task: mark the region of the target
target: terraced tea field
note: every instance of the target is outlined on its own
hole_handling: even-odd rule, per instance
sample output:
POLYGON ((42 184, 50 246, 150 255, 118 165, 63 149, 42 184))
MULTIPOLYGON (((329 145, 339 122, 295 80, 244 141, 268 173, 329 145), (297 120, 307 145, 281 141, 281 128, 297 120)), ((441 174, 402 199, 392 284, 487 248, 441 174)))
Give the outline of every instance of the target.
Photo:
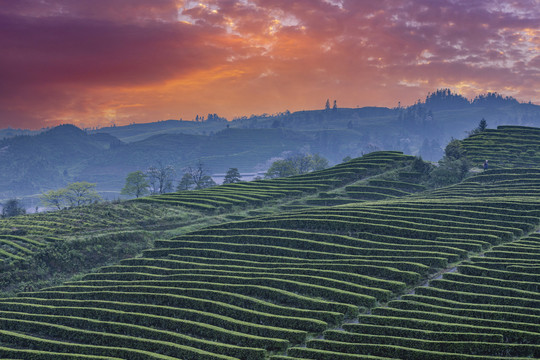
POLYGON ((461 183, 442 189, 436 190, 433 194, 446 197, 461 197, 465 194, 469 197, 527 196, 540 196, 540 168, 513 168, 511 171, 507 169, 488 170, 477 176, 467 179, 461 183))
POLYGON ((480 358, 499 359, 540 358, 540 297, 539 286, 540 233, 535 233, 507 245, 498 245, 480 256, 474 257, 458 266, 456 271, 443 274, 441 279, 431 280, 428 286, 417 287, 414 292, 389 302, 383 307, 375 307, 370 314, 363 314, 358 317, 358 322, 344 323, 342 331, 330 330, 324 332, 324 339, 309 340, 306 347, 289 349, 288 354, 298 358, 321 359, 354 359, 369 355, 385 358, 398 358, 471 359, 480 358))
POLYGON ((476 165, 481 165, 487 158, 491 167, 495 168, 508 167, 539 167, 540 161, 540 129, 520 126, 499 126, 497 130, 491 129, 487 129, 483 132, 469 137, 462 142, 464 148, 470 160, 476 165))
MULTIPOLYGON (((28 260, 54 246, 67 240, 101 235, 105 233, 142 230, 150 230, 175 226, 180 221, 190 224, 188 219, 200 216, 199 212, 173 207, 158 207, 148 204, 125 203, 123 204, 100 204, 63 210, 54 212, 24 215, 0 220, 0 265, 9 266, 14 262, 28 260)), ((0 285, 2 280, 0 275, 0 285)))
MULTIPOLYGON (((540 198, 533 196, 472 198, 440 197, 435 193, 431 196, 295 211, 216 225, 171 239, 156 241, 155 248, 146 250, 142 257, 124 260, 118 265, 106 267, 79 280, 0 301, 2 356, 29 357, 28 349, 39 350, 46 356, 63 353, 130 359, 264 359, 272 355, 277 360, 287 354, 296 358, 317 359, 359 358, 370 355, 386 358, 471 358, 471 354, 510 358, 537 356, 540 333, 536 311, 526 311, 537 306, 538 292, 530 276, 520 274, 524 265, 530 272, 535 270, 534 235, 513 243, 537 228, 540 220, 540 198), (441 280, 431 280, 428 287, 414 287, 439 271, 453 267, 465 259, 456 273, 446 273, 441 280), (494 268, 509 280, 503 281, 477 274, 494 268), (474 269, 477 273, 462 273, 462 269, 474 269), (501 311, 503 306, 512 304, 512 308, 501 311), (520 265, 520 272, 508 272, 520 265)), ((453 190, 467 197, 467 188, 453 190)))
POLYGON ((214 217, 210 222, 223 222, 227 217, 217 218, 216 215, 231 213, 234 209, 236 214, 230 216, 244 218, 246 214, 237 214, 237 210, 254 209, 270 202, 287 202, 303 196, 343 186, 368 176, 381 173, 390 168, 406 167, 414 158, 395 151, 374 152, 365 156, 331 168, 296 177, 231 184, 203 190, 180 192, 148 197, 118 204, 100 204, 51 212, 21 216, 0 220, 0 237, 4 237, 0 242, 0 262, 24 259, 38 248, 42 248, 65 237, 83 234, 141 229, 148 230, 157 230, 177 227, 179 223, 189 225, 214 217))
MULTIPOLYGON (((389 165, 396 172, 394 180, 367 176, 379 175, 387 165, 369 167, 366 157, 339 168, 293 178, 232 185, 197 192, 172 194, 145 200, 181 208, 197 202, 196 195, 201 193, 201 203, 216 209, 254 206, 258 201, 316 193, 318 198, 331 197, 335 188, 362 201, 336 206, 299 206, 296 210, 274 212, 212 225, 169 238, 159 239, 139 257, 126 259, 65 283, 0 299, 0 357, 16 359, 333 359, 540 359, 540 197, 537 193, 540 170, 521 166, 484 171, 456 185, 427 192, 414 181, 413 171, 396 168, 395 158, 389 165)), ((410 160, 394 152, 390 156, 410 160)))
POLYGON ((397 151, 382 151, 368 154, 328 169, 312 172, 307 174, 277 179, 235 183, 196 191, 183 191, 167 194, 147 197, 135 200, 140 202, 155 203, 179 206, 196 209, 202 211, 230 210, 234 207, 260 206, 269 201, 278 199, 299 197, 336 188, 372 175, 379 174, 389 169, 408 165, 414 158, 397 151))
MULTIPOLYGON (((0 235, 0 258, 17 259, 23 259, 25 255, 33 254, 36 249, 42 248, 46 246, 43 242, 40 242, 26 237, 10 235, 0 235)), ((49 240, 53 240, 50 237, 49 240)))

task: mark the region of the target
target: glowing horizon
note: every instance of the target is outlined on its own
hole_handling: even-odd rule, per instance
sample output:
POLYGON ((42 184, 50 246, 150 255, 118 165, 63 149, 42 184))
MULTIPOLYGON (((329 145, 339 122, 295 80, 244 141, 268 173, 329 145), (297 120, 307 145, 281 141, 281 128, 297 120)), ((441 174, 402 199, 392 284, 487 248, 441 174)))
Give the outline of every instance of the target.
POLYGON ((229 119, 239 116, 323 108, 326 99, 336 99, 339 107, 387 106, 412 104, 438 88, 448 88, 470 99, 482 93, 495 92, 526 102, 540 103, 540 8, 538 0, 480 0, 473 2, 461 0, 382 0, 375 3, 362 0, 216 0, 194 1, 168 0, 49 0, 40 2, 0 0, 0 80, 0 127, 40 128, 66 122, 82 126, 105 126, 173 119, 193 119, 197 115, 216 113, 229 119))

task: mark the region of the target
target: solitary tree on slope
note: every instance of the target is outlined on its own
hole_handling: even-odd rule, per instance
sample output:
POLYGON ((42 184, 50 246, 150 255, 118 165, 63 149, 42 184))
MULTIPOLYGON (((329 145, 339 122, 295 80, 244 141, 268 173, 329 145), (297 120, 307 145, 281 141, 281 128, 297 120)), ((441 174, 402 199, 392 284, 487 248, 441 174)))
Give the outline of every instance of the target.
POLYGON ((146 194, 150 191, 148 189, 149 185, 146 176, 142 171, 136 171, 128 174, 126 178, 125 186, 122 188, 121 193, 123 195, 127 195, 134 196, 137 198, 146 194))
POLYGON ((228 184, 240 182, 242 177, 238 169, 239 168, 229 168, 224 179, 223 184, 228 184))

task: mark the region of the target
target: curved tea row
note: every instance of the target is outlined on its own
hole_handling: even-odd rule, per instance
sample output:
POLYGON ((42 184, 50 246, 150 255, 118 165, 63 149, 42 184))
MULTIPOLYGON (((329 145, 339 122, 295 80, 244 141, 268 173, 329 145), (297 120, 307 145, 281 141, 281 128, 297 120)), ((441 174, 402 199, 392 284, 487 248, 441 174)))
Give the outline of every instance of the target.
POLYGON ((463 140, 462 144, 468 158, 476 165, 481 165, 486 159, 489 160, 490 167, 497 168, 520 167, 538 167, 540 162, 540 129, 536 128, 520 126, 499 126, 496 130, 489 129, 469 137, 463 140))
MULTIPOLYGON (((507 260, 512 264, 501 272, 519 265, 535 272, 533 252, 516 250, 513 242, 537 227, 540 220, 539 201, 536 197, 447 199, 434 196, 296 211, 217 225, 168 240, 160 240, 140 258, 128 259, 63 285, 0 300, 0 353, 2 357, 31 358, 37 350, 43 359, 58 354, 131 359, 260 359, 288 356, 307 359, 391 358, 472 358, 475 353, 498 357, 536 356, 536 347, 517 343, 516 338, 533 345, 540 335, 531 321, 538 315, 514 310, 502 320, 483 319, 499 310, 480 307, 483 299, 502 298, 517 308, 538 307, 532 281, 519 282, 520 289, 502 288, 516 282, 489 280, 485 275, 461 274, 448 274, 411 294, 411 289, 432 274, 492 247, 492 251, 459 266, 481 267, 490 259, 488 271, 507 260), (483 317, 472 320, 466 306, 453 308, 453 304, 474 295, 469 302, 482 308, 472 310, 483 317), (308 340, 312 335, 323 333, 324 339, 308 340), (487 279, 485 285, 472 278, 487 279), (444 348, 442 341, 455 343, 444 348), (420 302, 421 295, 430 299, 420 302)), ((521 246, 531 250, 535 245, 527 238, 521 246)))
POLYGON ((291 198, 327 190, 355 181, 370 175, 380 173, 392 167, 402 166, 411 162, 414 157, 395 151, 381 151, 368 154, 345 163, 340 164, 330 168, 301 175, 284 178, 229 184, 202 190, 184 191, 147 197, 135 200, 143 202, 155 202, 176 205, 204 211, 214 211, 220 209, 230 209, 235 206, 259 206, 270 200, 287 197, 291 198))
POLYGON ((370 314, 359 315, 358 323, 343 324, 343 331, 329 330, 324 333, 324 339, 307 341, 307 347, 289 349, 288 354, 297 358, 322 359, 356 359, 369 357, 411 359, 427 358, 448 359, 473 359, 478 358, 501 359, 540 358, 540 255, 540 233, 534 233, 510 244, 496 246, 480 257, 474 257, 458 266, 456 271, 443 274, 442 278, 430 281, 428 286, 418 287, 413 293, 401 296, 398 300, 389 301, 387 306, 373 308, 370 314))

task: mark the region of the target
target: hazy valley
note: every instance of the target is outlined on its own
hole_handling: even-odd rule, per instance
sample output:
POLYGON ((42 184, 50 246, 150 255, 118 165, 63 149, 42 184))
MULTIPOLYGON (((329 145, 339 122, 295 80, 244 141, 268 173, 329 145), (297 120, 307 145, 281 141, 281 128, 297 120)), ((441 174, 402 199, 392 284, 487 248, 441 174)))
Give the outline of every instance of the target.
POLYGON ((329 160, 332 165, 340 163, 344 157, 355 157, 378 150, 394 150, 419 156, 426 160, 437 161, 443 156, 444 147, 452 138, 463 139, 484 118, 490 129, 502 125, 540 126, 540 106, 520 103, 513 99, 494 94, 489 94, 470 101, 447 90, 440 90, 427 96, 424 101, 405 108, 388 108, 328 109, 245 117, 229 121, 214 115, 202 116, 196 121, 171 120, 158 122, 82 130, 70 125, 44 130, 30 135, 14 130, 1 130, 4 138, 0 143, 0 198, 24 197, 27 208, 33 208, 38 205, 37 195, 49 190, 61 188, 71 182, 84 181, 97 184, 97 190, 107 199, 117 199, 128 173, 158 165, 171 165, 175 171, 175 183, 180 180, 185 168, 201 161, 211 174, 223 174, 230 168, 238 168, 241 173, 266 172, 273 160, 301 153, 318 154, 329 160))

